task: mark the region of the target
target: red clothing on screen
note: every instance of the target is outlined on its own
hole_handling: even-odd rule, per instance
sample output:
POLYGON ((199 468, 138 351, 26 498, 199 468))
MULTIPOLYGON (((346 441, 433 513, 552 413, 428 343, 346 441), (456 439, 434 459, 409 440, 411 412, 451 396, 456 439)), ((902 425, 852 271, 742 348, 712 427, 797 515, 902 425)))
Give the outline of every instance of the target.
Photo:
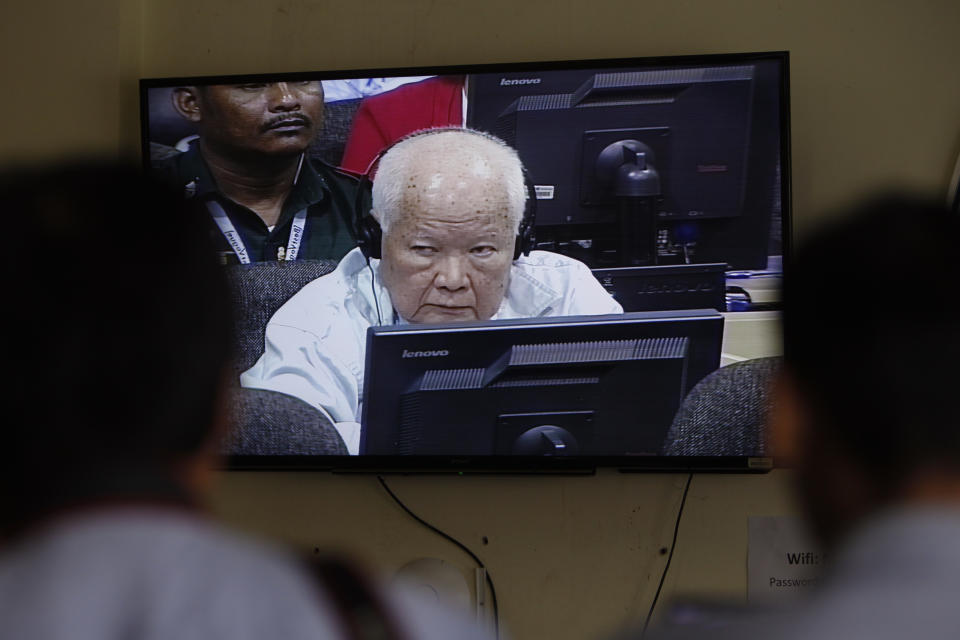
POLYGON ((366 98, 356 112, 341 164, 343 169, 358 174, 366 173, 371 163, 379 153, 401 138, 413 132, 431 127, 458 126, 463 125, 463 76, 437 76, 422 81, 405 85, 384 93, 366 98))

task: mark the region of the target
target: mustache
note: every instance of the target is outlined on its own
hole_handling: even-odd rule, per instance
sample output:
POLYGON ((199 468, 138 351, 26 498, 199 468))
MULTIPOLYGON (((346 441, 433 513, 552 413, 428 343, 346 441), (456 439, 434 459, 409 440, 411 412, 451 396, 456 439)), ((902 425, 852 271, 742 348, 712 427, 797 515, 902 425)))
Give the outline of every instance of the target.
POLYGON ((301 125, 307 127, 312 126, 312 120, 307 116, 301 113, 295 113, 276 116, 267 121, 262 127, 264 131, 293 124, 301 125))

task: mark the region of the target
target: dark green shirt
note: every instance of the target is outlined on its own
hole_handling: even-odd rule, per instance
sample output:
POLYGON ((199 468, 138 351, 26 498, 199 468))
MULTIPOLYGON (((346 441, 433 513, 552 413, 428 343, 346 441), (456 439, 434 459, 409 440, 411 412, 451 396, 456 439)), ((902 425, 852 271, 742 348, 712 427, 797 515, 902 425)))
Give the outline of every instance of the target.
MULTIPOLYGON (((356 245, 352 227, 358 180, 319 161, 305 157, 297 180, 285 201, 276 225, 271 231, 254 211, 221 195, 196 143, 189 150, 154 164, 154 172, 162 180, 178 188, 182 188, 185 196, 204 200, 216 199, 221 205, 243 241, 252 262, 277 260, 279 246, 286 250, 294 217, 299 210, 306 209, 307 215, 304 233, 297 259, 327 259, 338 260, 356 245)), ((211 233, 225 262, 236 263, 237 258, 227 240, 211 219, 211 233)), ((364 205, 369 203, 368 193, 362 200, 364 205)))

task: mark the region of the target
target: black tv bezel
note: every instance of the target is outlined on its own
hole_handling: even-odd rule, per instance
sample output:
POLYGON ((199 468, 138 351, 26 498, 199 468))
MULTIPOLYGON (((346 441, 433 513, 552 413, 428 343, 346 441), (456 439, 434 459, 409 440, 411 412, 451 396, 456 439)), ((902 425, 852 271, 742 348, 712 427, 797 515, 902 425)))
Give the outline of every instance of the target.
MULTIPOLYGON (((482 73, 507 73, 600 68, 606 69, 648 67, 686 67, 777 62, 780 68, 779 98, 781 245, 785 265, 792 254, 792 184, 789 50, 774 51, 646 56, 630 58, 611 58, 375 68, 222 75, 156 77, 139 79, 141 161, 145 170, 150 170, 149 90, 195 84, 232 84, 248 82, 346 79, 376 77, 439 75, 464 75, 482 73)), ((750 456, 698 457, 674 456, 586 456, 576 459, 515 456, 231 456, 226 457, 226 468, 232 470, 303 470, 354 473, 586 474, 594 473, 598 468, 611 468, 626 472, 767 472, 775 466, 771 458, 750 456)))

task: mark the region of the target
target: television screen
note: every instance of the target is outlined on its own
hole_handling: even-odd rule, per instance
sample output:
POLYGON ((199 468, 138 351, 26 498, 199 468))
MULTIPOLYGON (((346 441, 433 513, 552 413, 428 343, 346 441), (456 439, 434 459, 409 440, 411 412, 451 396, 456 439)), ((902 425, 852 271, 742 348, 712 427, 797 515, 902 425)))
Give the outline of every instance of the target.
MULTIPOLYGON (((369 469, 590 468, 599 464, 631 468, 745 468, 765 453, 761 434, 717 447, 677 446, 693 388, 720 367, 779 349, 737 349, 746 323, 731 323, 731 312, 776 309, 789 212, 788 54, 775 52, 444 67, 145 79, 141 81, 142 152, 145 168, 204 206, 218 253, 235 289, 238 331, 236 425, 224 447, 239 466, 369 469), (395 142, 425 129, 462 127, 494 136, 515 150, 525 170, 531 233, 506 275, 504 301, 485 321, 467 315, 453 323, 407 317, 397 282, 382 278, 379 253, 357 253, 380 158, 395 142), (545 301, 514 289, 531 276, 558 288, 557 300, 545 301)), ((716 434, 730 425, 698 426, 716 434)))

